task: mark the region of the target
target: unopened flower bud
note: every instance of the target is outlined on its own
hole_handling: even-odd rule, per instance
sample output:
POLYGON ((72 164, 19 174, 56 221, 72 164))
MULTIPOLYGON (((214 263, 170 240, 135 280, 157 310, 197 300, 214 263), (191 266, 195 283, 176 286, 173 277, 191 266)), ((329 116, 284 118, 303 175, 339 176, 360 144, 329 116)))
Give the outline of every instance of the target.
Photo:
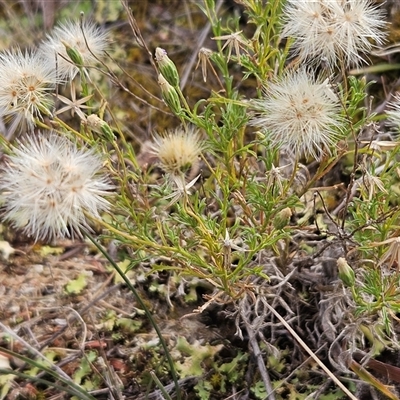
POLYGON ((95 114, 92 114, 88 116, 86 120, 87 126, 97 133, 104 134, 105 137, 110 141, 114 140, 115 138, 112 130, 109 125, 95 114))
POLYGON ((61 41, 65 47, 67 55, 69 56, 71 60, 75 65, 79 67, 83 67, 84 63, 83 58, 79 51, 75 48, 71 47, 68 43, 62 40, 61 41))
POLYGON ((338 273, 339 277, 346 286, 350 286, 350 287, 354 286, 355 280, 355 274, 353 270, 347 262, 345 258, 341 257, 337 260, 338 273))
POLYGON ((158 78, 158 82, 160 86, 163 98, 166 103, 171 109, 174 113, 179 115, 180 114, 182 110, 178 95, 176 91, 173 86, 171 86, 167 80, 166 80, 162 74, 159 74, 158 78))
POLYGON ((155 52, 155 57, 159 67, 161 73, 170 85, 174 87, 179 87, 179 76, 178 71, 175 65, 171 59, 167 56, 167 52, 163 49, 158 47, 155 52))
POLYGON ((275 217, 273 221, 274 228, 279 230, 284 228, 284 227, 288 225, 289 222, 292 215, 292 210, 289 207, 282 209, 275 217))

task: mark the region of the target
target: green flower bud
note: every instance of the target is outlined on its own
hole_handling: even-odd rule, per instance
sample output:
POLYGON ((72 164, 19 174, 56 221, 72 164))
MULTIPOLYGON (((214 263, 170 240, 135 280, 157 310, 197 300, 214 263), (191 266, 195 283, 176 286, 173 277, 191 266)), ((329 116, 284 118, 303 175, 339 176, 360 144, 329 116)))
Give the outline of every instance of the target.
POLYGON ((355 282, 355 274, 353 270, 347 262, 345 258, 341 257, 337 260, 338 273, 339 277, 345 285, 350 287, 354 286, 355 282))
POLYGON ((81 55, 77 49, 70 47, 68 43, 62 40, 61 41, 66 48, 66 52, 69 57, 74 64, 79 67, 83 67, 84 63, 82 55, 81 55))
POLYGON ((163 99, 173 112, 178 115, 181 113, 182 109, 179 99, 178 93, 176 91, 173 86, 171 86, 167 80, 166 80, 162 74, 159 74, 158 78, 158 82, 160 86, 162 94, 163 99))
POLYGON ((291 209, 287 207, 287 208, 282 209, 275 217, 273 221, 273 226, 274 224, 275 229, 279 230, 282 229, 289 224, 292 213, 291 209))
POLYGON ((172 60, 167 56, 167 52, 163 49, 158 47, 155 52, 155 57, 159 67, 161 73, 170 85, 174 87, 179 87, 179 81, 180 81, 178 72, 176 67, 172 60))
POLYGON ((96 132, 104 135, 107 140, 112 141, 116 138, 115 137, 112 130, 109 125, 95 114, 92 114, 88 116, 86 120, 87 126, 96 132))

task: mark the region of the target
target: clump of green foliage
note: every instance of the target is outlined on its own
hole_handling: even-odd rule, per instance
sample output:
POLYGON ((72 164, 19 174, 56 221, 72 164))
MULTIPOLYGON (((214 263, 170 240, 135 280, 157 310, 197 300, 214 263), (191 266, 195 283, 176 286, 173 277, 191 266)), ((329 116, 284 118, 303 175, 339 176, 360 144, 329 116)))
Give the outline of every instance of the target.
MULTIPOLYGON (((68 170, 52 189, 56 206, 58 200, 73 197, 72 218, 64 208, 54 216, 42 213, 47 203, 29 213, 29 205, 20 206, 21 184, 9 189, 17 174, 12 167, 5 168, 6 176, 0 183, 6 219, 36 238, 89 235, 92 222, 102 229, 101 241, 119 246, 129 267, 123 270, 113 264, 133 292, 137 293, 127 277, 128 271, 141 270, 150 277, 162 271, 171 277, 166 285, 151 284, 152 290, 165 298, 172 309, 175 298, 196 302, 196 288, 201 287, 208 295, 197 311, 202 312, 215 305, 227 309, 241 339, 247 334, 251 350, 256 355, 257 371, 250 389, 257 398, 284 398, 288 391, 295 397, 293 382, 272 383, 265 363, 282 375, 289 364, 277 336, 292 335, 289 327, 298 323, 303 335, 312 337, 313 351, 326 342, 331 366, 343 374, 354 373, 386 394, 389 388, 358 370, 356 354, 376 356, 386 349, 397 349, 396 327, 400 301, 399 208, 396 198, 399 176, 397 163, 399 147, 389 126, 380 121, 386 118, 373 96, 374 84, 363 66, 375 45, 383 45, 385 16, 379 7, 366 0, 315 2, 240 0, 245 27, 239 17, 221 18, 214 0, 206 0, 198 6, 210 22, 212 48, 199 48, 198 62, 209 97, 193 99, 172 56, 160 47, 150 50, 127 3, 122 2, 138 47, 150 57, 160 94, 174 123, 166 132, 154 131, 152 139, 137 152, 110 104, 105 82, 112 82, 128 93, 123 81, 129 71, 117 71, 115 60, 103 53, 102 34, 81 22, 71 34, 84 36, 84 43, 74 46, 62 39, 55 48, 55 43, 72 25, 65 25, 46 43, 61 56, 59 70, 63 75, 62 80, 48 72, 49 82, 34 108, 25 106, 25 99, 17 91, 11 107, 9 97, 0 98, 8 108, 4 115, 14 117, 13 134, 28 117, 27 129, 37 128, 69 139, 81 161, 86 150, 104 159, 100 184, 97 170, 78 188, 69 186, 66 194, 61 192, 68 170), (64 106, 56 102, 54 111, 46 96, 65 84, 71 91, 71 98, 58 96, 64 106), (313 310, 317 316, 310 325, 304 316, 313 310), (70 109, 77 118, 67 119, 62 114, 70 109), (350 355, 345 361, 337 361, 345 353, 350 355), (282 319, 278 319, 271 309, 276 309, 282 319)), ((227 386, 237 387, 244 376, 243 364, 248 358, 239 351, 229 362, 208 362, 213 372, 194 386, 200 399, 209 399, 216 390, 226 394, 227 386)), ((216 347, 207 345, 201 349, 179 339, 175 349, 186 357, 179 363, 162 342, 174 380, 177 398, 181 396, 177 377, 202 376, 205 359, 216 355, 216 347)), ((28 144, 3 142, 3 150, 14 162, 30 153, 29 140, 43 151, 37 139, 28 139, 28 144)), ((400 107, 397 99, 388 105, 389 122, 396 127, 400 107)), ((292 347, 303 353, 306 348, 296 337, 292 347)), ((309 396, 315 387, 311 385, 305 390, 309 396)), ((12 57, 23 57, 23 53, 12 53, 12 57)), ((30 187, 21 191, 33 195, 30 187)))

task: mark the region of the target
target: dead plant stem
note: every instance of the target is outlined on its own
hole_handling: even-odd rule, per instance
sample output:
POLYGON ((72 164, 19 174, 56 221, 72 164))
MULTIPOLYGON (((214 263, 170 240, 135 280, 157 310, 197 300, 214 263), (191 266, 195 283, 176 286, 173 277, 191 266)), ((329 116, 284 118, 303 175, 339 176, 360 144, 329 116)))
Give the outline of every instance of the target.
POLYGON ((257 361, 257 365, 263 381, 267 394, 265 400, 276 400, 273 387, 272 388, 272 383, 263 359, 261 350, 258 344, 254 329, 249 322, 248 317, 245 311, 241 310, 240 314, 241 314, 242 319, 245 324, 249 337, 249 341, 253 351, 253 353, 257 361))
POLYGON ((278 312, 265 301, 264 304, 284 326, 303 348, 313 359, 323 370, 348 397, 353 400, 358 400, 329 369, 323 363, 315 354, 309 347, 298 335, 293 329, 278 312))

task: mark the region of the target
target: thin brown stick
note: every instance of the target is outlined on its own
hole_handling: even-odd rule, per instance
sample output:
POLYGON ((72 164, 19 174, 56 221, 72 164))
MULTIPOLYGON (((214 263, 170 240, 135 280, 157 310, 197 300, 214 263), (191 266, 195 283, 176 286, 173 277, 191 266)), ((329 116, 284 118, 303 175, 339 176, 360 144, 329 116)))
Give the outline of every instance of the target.
POLYGON ((347 396, 353 400, 358 400, 329 369, 323 363, 310 348, 298 335, 293 329, 278 312, 265 301, 264 304, 285 327, 289 332, 301 346, 313 359, 321 368, 332 380, 347 396))

